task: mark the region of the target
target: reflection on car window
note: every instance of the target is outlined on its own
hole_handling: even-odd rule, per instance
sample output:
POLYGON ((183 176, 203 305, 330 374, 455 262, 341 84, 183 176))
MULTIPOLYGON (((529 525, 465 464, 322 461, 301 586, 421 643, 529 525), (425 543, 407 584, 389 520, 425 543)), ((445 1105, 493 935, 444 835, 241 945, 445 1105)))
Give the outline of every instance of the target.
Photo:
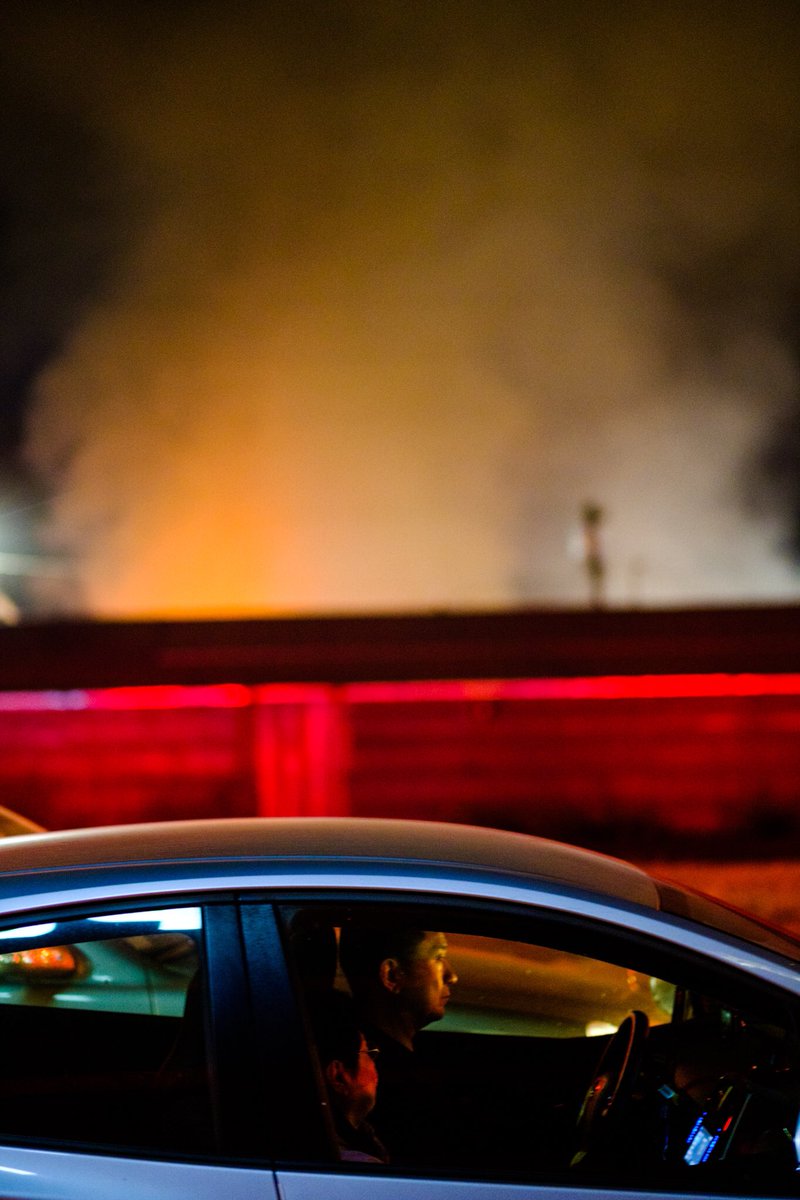
POLYGON ((209 1142, 207 1071, 203 1029, 201 913, 197 908, 172 909, 103 915, 66 921, 46 921, 0 930, 0 1034, 4 1051, 0 1059, 0 1139, 111 1144, 120 1147, 154 1146, 180 1149, 209 1142))
POLYGON ((55 1007, 80 1007, 156 1015, 182 1016, 188 980, 196 973, 199 959, 195 936, 201 927, 200 909, 190 908, 138 913, 106 914, 77 921, 51 922, 0 931, 0 1004, 17 1003, 55 1007))
POLYGON ((448 940, 453 960, 459 964, 459 981, 442 1022, 430 1027, 437 1032, 456 1031, 544 1037, 591 1037, 614 1031, 631 1008, 645 1010, 651 1024, 662 1024, 671 1018, 675 992, 674 985, 633 970, 560 950, 486 937, 450 934, 448 940))
MULTIPOLYGON (((320 1088, 330 1087, 330 1046, 313 1045, 324 1004, 347 1005, 348 1019, 376 1066, 363 1116, 394 1170, 591 1185, 592 1181, 689 1191, 736 1187, 794 1192, 800 1157, 800 1064, 794 1016, 779 999, 670 951, 656 975, 653 947, 642 962, 639 944, 582 937, 581 953, 576 953, 574 930, 559 943, 558 929, 548 925, 546 944, 520 936, 521 922, 514 921, 513 936, 491 935, 466 917, 439 929, 434 911, 353 907, 286 912, 295 976, 308 1013, 309 1036, 321 1067, 320 1088)), ((355 1170, 342 1150, 355 1140, 338 1119, 329 1155, 338 1170, 355 1170)), ((385 1170, 383 1160, 356 1169, 385 1170)))

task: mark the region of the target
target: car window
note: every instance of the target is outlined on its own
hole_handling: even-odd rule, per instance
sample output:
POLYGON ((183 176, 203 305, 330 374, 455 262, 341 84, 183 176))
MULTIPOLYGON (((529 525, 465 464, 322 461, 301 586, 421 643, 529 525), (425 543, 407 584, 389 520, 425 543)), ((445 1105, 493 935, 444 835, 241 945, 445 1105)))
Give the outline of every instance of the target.
POLYGON ((68 920, 44 920, 0 930, 0 1140, 25 1141, 181 1149, 209 1145, 210 1129, 208 1076, 204 1026, 202 919, 199 907, 96 914, 68 920))
POLYGON ((613 1032, 632 1008, 644 1010, 652 1026, 670 1021, 675 997, 675 985, 632 969, 563 950, 502 939, 449 932, 447 936, 449 956, 458 966, 459 979, 442 1019, 429 1027, 432 1033, 459 1031, 478 1034, 557 1038, 598 1036, 613 1032))
POLYGON ((324 1102, 331 1115, 329 1170, 407 1171, 449 1177, 496 1178, 590 1186, 602 1184, 685 1190, 751 1187, 795 1193, 799 1158, 800 1066, 795 1015, 779 996, 754 990, 727 968, 651 947, 613 932, 517 920, 487 919, 459 912, 355 906, 285 910, 286 937, 324 1102), (343 1030, 354 1027, 361 1040, 348 1044, 343 1030))

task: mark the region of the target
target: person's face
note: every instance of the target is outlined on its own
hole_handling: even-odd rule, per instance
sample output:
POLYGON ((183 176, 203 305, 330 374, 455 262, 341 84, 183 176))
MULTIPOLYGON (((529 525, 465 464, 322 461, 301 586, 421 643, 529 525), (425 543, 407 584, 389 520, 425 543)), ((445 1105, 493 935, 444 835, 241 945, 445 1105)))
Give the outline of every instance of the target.
POLYGON ((378 1073, 373 1055, 362 1034, 355 1070, 343 1067, 342 1074, 344 1085, 342 1091, 346 1104, 348 1115, 353 1123, 357 1124, 366 1117, 375 1106, 378 1080, 378 1073))
POLYGON ((444 934, 439 932, 426 932, 422 940, 418 942, 412 954, 401 965, 398 973, 399 995, 404 1006, 413 1016, 416 1027, 420 1028, 443 1017, 451 992, 451 987, 458 979, 447 957, 448 947, 444 934))

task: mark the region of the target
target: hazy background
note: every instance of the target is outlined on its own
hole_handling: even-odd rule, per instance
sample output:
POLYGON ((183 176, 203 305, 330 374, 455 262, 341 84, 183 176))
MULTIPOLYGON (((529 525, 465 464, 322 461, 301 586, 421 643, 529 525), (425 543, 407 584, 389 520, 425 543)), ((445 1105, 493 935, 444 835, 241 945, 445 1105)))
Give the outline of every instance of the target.
POLYGON ((775 601, 800 596, 800 272, 798 6, 792 2, 596 0, 195 3, 5 2, 0 17, 2 149, 0 299, 0 588, 30 614, 213 615, 585 603, 577 517, 587 499, 602 505, 609 604, 775 601))

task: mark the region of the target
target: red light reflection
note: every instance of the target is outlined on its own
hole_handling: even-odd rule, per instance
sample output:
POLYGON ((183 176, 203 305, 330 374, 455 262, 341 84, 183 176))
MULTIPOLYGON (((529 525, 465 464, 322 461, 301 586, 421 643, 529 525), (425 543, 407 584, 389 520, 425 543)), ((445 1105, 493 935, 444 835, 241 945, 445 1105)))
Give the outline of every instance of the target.
POLYGON ((800 673, 771 673, 729 674, 721 673, 545 678, 359 682, 332 686, 321 683, 265 684, 255 687, 237 684, 201 685, 156 685, 79 690, 0 693, 0 711, 142 710, 205 708, 240 708, 255 704, 327 704, 334 698, 349 704, 361 704, 519 700, 608 700, 774 696, 800 695, 800 673))

